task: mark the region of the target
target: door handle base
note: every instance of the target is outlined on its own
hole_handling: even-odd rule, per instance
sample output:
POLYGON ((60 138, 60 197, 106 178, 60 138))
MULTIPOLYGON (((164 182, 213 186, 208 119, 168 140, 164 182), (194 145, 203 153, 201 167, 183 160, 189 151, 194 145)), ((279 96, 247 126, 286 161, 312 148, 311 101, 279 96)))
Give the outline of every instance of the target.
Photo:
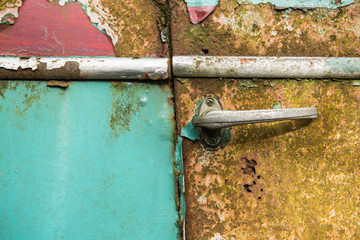
MULTIPOLYGON (((205 149, 209 150, 214 151, 220 148, 222 142, 224 142, 225 131, 229 129, 229 128, 210 129, 198 126, 196 127, 195 125, 195 128, 199 136, 199 137, 205 148, 205 149)), ((214 97, 205 97, 202 103, 201 104, 197 114, 198 116, 202 116, 207 113, 211 111, 223 111, 220 101, 214 97)))

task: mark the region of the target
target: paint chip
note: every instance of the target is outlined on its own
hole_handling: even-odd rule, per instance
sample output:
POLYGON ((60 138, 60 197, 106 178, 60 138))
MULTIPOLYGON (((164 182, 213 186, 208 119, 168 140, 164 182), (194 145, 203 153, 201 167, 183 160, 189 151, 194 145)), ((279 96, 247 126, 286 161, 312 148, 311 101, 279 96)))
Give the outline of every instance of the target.
POLYGON ((70 85, 71 81, 63 81, 51 80, 47 82, 47 86, 51 87, 55 87, 66 88, 70 85))
POLYGON ((214 11, 219 1, 217 0, 184 0, 187 4, 188 12, 189 12, 190 20, 193 24, 196 24, 202 21, 214 11))
POLYGON ((214 237, 211 238, 211 240, 222 240, 223 238, 220 233, 216 233, 214 237))
POLYGON ((19 68, 22 69, 32 69, 33 71, 37 69, 37 66, 38 62, 36 58, 30 58, 26 59, 18 58, 7 58, 6 61, 0 61, 0 68, 2 68, 10 70, 18 70, 19 68))

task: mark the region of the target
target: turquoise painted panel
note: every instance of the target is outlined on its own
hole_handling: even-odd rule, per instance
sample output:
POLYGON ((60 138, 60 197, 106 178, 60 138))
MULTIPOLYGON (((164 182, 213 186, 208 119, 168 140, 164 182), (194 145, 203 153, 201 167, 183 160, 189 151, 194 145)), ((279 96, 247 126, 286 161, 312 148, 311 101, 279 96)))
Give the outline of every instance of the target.
POLYGON ((174 179, 174 137, 173 108, 167 102, 172 93, 158 85, 142 83, 113 84, 101 82, 74 82, 65 90, 47 87, 45 82, 2 82, 0 91, 0 240, 90 239, 142 239, 177 239, 178 233, 176 222, 179 217, 176 209, 174 179))
POLYGON ((338 2, 337 4, 335 0, 310 0, 312 1, 306 0, 238 0, 239 3, 246 2, 244 1, 249 2, 254 4, 267 3, 269 2, 279 8, 332 8, 330 9, 349 5, 354 3, 356 1, 352 0, 342 0, 338 2))

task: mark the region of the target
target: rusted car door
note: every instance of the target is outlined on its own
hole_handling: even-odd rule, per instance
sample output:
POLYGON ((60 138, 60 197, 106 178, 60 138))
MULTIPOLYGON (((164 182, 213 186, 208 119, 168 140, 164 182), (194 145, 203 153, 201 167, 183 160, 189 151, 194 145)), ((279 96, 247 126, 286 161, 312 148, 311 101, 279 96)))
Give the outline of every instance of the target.
MULTIPOLYGON (((178 133, 183 139, 182 147, 184 168, 186 209, 185 234, 187 239, 235 240, 244 239, 360 239, 359 217, 359 142, 360 90, 358 81, 298 79, 221 79, 175 78, 175 99, 178 133), (231 137, 226 146, 215 151, 206 150, 199 141, 192 141, 197 132, 189 132, 187 127, 196 113, 196 109, 205 96, 216 96, 225 110, 240 110, 306 107, 317 106, 319 117, 315 120, 298 120, 270 123, 260 123, 233 127, 230 131, 231 137)), ((359 57, 358 23, 359 3, 333 9, 317 8, 310 10, 295 10, 287 7, 283 10, 276 10, 272 3, 255 5, 255 1, 221 1, 215 11, 201 23, 194 25, 189 22, 185 3, 177 2, 172 4, 172 39, 174 55, 251 56, 352 56, 359 57)))
POLYGON ((162 16, 160 6, 151 1, 104 1, 100 3, 64 1, 54 2, 43 0, 27 0, 23 1, 7 1, 0 3, 0 55, 14 57, 0 63, 0 72, 9 78, 14 74, 18 74, 19 80, 0 81, 0 240, 79 239, 178 239, 180 232, 177 222, 179 218, 176 203, 176 188, 174 182, 174 114, 171 89, 167 80, 153 81, 149 75, 144 75, 144 80, 130 82, 113 77, 114 81, 80 80, 85 77, 77 61, 64 62, 59 58, 49 58, 47 63, 38 64, 39 56, 66 57, 70 56, 103 57, 94 59, 100 63, 106 61, 107 57, 153 57, 166 55, 166 44, 160 40, 161 23, 158 29, 156 23, 162 16), (53 76, 64 76, 60 81, 53 81, 53 76), (77 81, 68 81, 74 75, 77 81), (24 82, 21 78, 34 78, 24 82))

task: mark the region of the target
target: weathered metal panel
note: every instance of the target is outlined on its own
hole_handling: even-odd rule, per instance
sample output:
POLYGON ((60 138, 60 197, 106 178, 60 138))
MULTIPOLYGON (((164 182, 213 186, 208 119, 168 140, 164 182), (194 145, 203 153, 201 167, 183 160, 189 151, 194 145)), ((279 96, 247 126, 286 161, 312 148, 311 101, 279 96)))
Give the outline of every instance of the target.
POLYGON ((168 55, 168 47, 170 42, 168 34, 170 21, 168 4, 163 0, 138 0, 128 1, 98 0, 91 1, 81 0, 75 2, 64 0, 57 1, 35 0, 16 1, 12 0, 7 0, 0 2, 0 42, 4 43, 0 45, 0 54, 30 56, 110 56, 115 55, 121 57, 164 57, 168 55))
MULTIPOLYGON (((359 20, 360 6, 359 2, 343 7, 332 10, 321 8, 317 8, 310 11, 295 10, 277 11, 271 3, 255 5, 246 1, 240 4, 236 1, 221 1, 213 13, 206 18, 201 24, 194 25, 189 20, 188 12, 184 1, 171 1, 172 21, 171 20, 172 46, 174 55, 246 56, 330 56, 334 57, 345 56, 359 56, 358 37, 360 33, 360 25, 359 20)), ((312 1, 305 1, 312 4, 312 1)))
POLYGON ((115 56, 114 47, 110 38, 106 34, 101 32, 92 24, 79 3, 75 2, 70 3, 62 7, 56 2, 51 3, 46 0, 25 0, 19 10, 19 16, 15 23, 0 31, 0 55, 29 56, 115 56))
MULTIPOLYGON (((246 2, 254 4, 263 4, 270 3, 274 5, 276 9, 300 9, 304 10, 316 8, 326 8, 330 10, 333 9, 349 5, 354 3, 356 1, 352 0, 314 0, 310 1, 304 0, 237 0, 239 4, 246 2)), ((184 0, 187 4, 187 10, 188 10, 191 23, 196 24, 202 21, 214 11, 219 2, 218 0, 184 0)))
POLYGON ((200 142, 187 140, 196 138, 196 132, 184 132, 183 153, 185 180, 186 214, 186 235, 187 239, 316 239, 358 239, 360 235, 359 227, 360 217, 359 181, 360 175, 360 168, 358 163, 360 156, 358 149, 360 131, 358 125, 360 118, 360 90, 358 81, 280 80, 205 79, 177 79, 175 83, 176 103, 178 129, 184 129, 194 115, 197 104, 205 95, 216 95, 220 100, 224 110, 240 110, 303 107, 316 105, 319 115, 315 121, 303 120, 245 125, 232 128, 230 141, 227 146, 217 151, 206 151, 200 142))
POLYGON ((176 239, 178 234, 176 223, 178 216, 175 201, 174 172, 174 138, 173 109, 169 101, 171 91, 165 86, 146 83, 135 83, 73 82, 66 90, 47 87, 45 82, 0 81, 0 98, 0 239, 7 239, 149 239, 176 239))

